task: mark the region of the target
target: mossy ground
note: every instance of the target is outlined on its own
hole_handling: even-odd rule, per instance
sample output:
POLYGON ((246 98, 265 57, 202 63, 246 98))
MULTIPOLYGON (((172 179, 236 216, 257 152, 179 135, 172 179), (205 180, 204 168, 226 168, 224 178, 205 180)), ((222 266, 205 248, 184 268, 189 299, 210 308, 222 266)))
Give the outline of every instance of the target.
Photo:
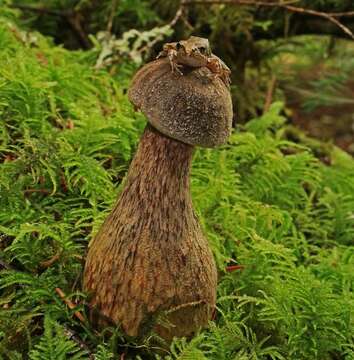
POLYGON ((354 159, 337 148, 322 144, 301 135, 295 136, 282 115, 283 103, 274 103, 266 114, 235 130, 228 144, 218 149, 198 150, 194 158, 191 183, 194 205, 214 253, 219 271, 218 299, 216 316, 208 329, 201 332, 192 341, 176 340, 164 356, 146 341, 139 345, 123 337, 118 329, 97 333, 86 321, 82 322, 74 315, 77 310, 86 315, 85 295, 81 290, 81 279, 87 245, 108 213, 118 193, 145 123, 143 116, 134 112, 126 97, 126 88, 132 73, 130 66, 122 64, 114 77, 105 70, 94 70, 95 55, 94 51, 72 52, 53 45, 39 34, 23 32, 6 20, 0 20, 0 207, 1 288, 0 299, 0 357, 7 359, 85 359, 93 356, 97 359, 112 359, 125 352, 125 358, 208 359, 354 359, 354 159), (58 295, 55 288, 60 288, 78 307, 72 311, 58 295), (238 270, 230 271, 235 264, 242 265, 238 270))

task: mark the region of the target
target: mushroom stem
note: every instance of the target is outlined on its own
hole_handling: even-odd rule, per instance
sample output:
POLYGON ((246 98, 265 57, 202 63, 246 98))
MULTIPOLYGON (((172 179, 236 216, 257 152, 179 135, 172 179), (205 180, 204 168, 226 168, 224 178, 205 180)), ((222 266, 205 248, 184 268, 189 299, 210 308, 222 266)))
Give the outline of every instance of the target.
POLYGON ((153 218, 162 216, 166 219, 173 219, 175 212, 174 206, 181 210, 188 211, 183 217, 189 217, 191 208, 191 199, 189 193, 189 174, 194 147, 176 140, 166 137, 149 125, 148 125, 143 134, 136 154, 129 170, 125 188, 122 194, 120 202, 131 199, 132 195, 140 202, 134 206, 138 207, 132 211, 144 212, 144 217, 153 218), (138 199, 135 193, 139 194, 138 199))
POLYGON ((130 167, 124 188, 111 213, 90 245, 84 275, 84 288, 92 294, 91 305, 95 306, 102 314, 120 325, 127 334, 133 336, 143 335, 152 328, 167 340, 175 336, 189 336, 200 327, 206 325, 212 314, 216 296, 216 269, 212 255, 207 242, 203 236, 197 219, 194 213, 189 188, 189 173, 194 147, 167 137, 148 125, 142 137, 136 154, 130 167), (170 326, 158 324, 161 318, 170 322, 170 326))

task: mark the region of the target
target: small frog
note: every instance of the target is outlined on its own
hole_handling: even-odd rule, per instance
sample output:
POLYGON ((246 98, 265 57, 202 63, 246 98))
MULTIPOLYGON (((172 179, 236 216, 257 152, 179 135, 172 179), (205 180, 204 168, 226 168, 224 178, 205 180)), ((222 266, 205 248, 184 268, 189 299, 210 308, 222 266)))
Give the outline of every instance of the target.
POLYGON ((168 57, 171 65, 172 72, 177 71, 180 75, 184 75, 180 69, 180 67, 187 66, 195 68, 206 66, 216 77, 219 77, 228 87, 230 83, 230 77, 231 71, 223 61, 211 52, 211 50, 208 39, 192 36, 189 39, 171 43, 167 43, 163 45, 163 49, 157 57, 157 58, 168 57))

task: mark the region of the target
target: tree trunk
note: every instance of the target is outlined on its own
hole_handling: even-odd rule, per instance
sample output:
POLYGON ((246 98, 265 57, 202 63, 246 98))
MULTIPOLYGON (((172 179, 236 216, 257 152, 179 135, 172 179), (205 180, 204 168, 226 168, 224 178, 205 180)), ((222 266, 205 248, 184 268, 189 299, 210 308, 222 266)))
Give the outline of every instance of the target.
POLYGON ((159 335, 168 340, 175 336, 189 336, 201 326, 205 326, 210 318, 215 305, 217 276, 215 264, 207 242, 202 234, 200 226, 193 210, 189 187, 189 174, 194 147, 166 137, 148 125, 142 137, 136 154, 130 167, 124 188, 111 213, 90 245, 84 275, 84 288, 92 294, 91 303, 102 314, 121 326, 129 336, 142 336, 153 328, 159 335), (161 319, 170 322, 170 326, 158 324, 161 319))

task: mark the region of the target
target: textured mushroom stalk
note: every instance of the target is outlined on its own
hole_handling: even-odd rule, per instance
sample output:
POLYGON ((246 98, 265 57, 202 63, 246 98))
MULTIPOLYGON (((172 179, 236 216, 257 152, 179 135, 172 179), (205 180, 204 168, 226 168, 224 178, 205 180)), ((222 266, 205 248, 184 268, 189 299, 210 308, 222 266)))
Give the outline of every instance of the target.
POLYGON ((84 287, 91 295, 91 304, 102 315, 98 319, 106 318, 121 326, 129 336, 144 336, 151 328, 168 341, 174 336, 189 336, 208 323, 215 306, 216 296, 217 274, 213 257, 193 210, 189 187, 189 173, 194 145, 211 147, 224 143, 230 133, 232 118, 232 106, 230 94, 224 83, 206 68, 183 68, 184 75, 172 73, 168 59, 161 59, 148 64, 138 71, 133 80, 128 94, 132 103, 146 115, 150 123, 145 130, 127 176, 125 186, 111 213, 90 245, 84 273, 84 287))
POLYGON ((197 219, 194 213, 189 188, 189 176, 193 147, 162 135, 150 126, 146 127, 136 154, 129 170, 124 189, 113 209, 90 246, 84 274, 84 286, 91 294, 91 305, 95 306, 102 314, 121 326, 128 335, 141 336, 153 327, 164 339, 170 339, 174 336, 188 336, 200 327, 205 326, 210 318, 215 305, 217 276, 214 261, 206 240, 203 236, 197 219), (158 324, 159 318, 169 322, 171 327, 158 324))

